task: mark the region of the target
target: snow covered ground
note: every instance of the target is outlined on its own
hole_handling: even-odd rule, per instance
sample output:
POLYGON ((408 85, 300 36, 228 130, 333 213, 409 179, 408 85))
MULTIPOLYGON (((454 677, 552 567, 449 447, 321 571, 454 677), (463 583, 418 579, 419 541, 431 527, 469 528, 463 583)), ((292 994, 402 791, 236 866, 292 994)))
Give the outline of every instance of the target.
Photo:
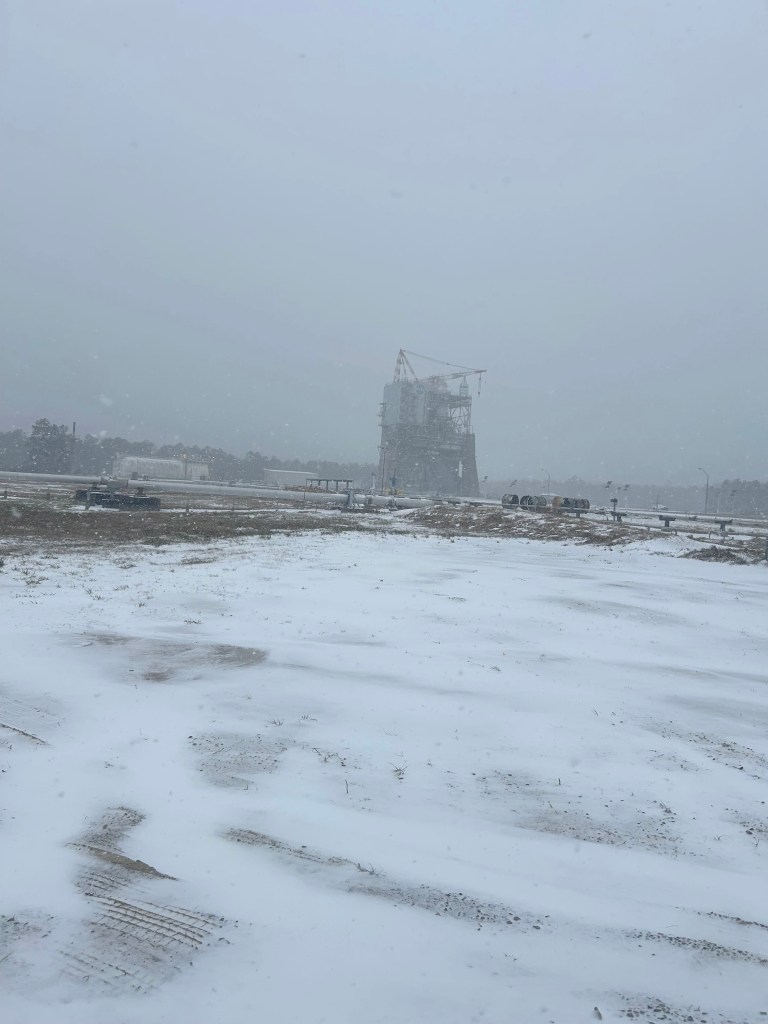
POLYGON ((676 559, 670 541, 620 550, 518 540, 306 534, 212 545, 13 556, 0 574, 0 1020, 33 1024, 125 1022, 433 1022, 768 1021, 768 631, 766 570, 676 559))

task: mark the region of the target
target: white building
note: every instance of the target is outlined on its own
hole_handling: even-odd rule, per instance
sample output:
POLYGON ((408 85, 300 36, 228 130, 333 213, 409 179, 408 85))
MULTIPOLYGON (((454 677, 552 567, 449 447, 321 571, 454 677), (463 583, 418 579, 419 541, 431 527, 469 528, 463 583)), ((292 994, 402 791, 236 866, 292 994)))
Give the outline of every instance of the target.
POLYGON ((183 459, 166 459, 127 455, 118 457, 115 461, 113 467, 113 476, 120 479, 133 479, 186 480, 195 481, 206 480, 210 479, 209 468, 207 464, 183 459))

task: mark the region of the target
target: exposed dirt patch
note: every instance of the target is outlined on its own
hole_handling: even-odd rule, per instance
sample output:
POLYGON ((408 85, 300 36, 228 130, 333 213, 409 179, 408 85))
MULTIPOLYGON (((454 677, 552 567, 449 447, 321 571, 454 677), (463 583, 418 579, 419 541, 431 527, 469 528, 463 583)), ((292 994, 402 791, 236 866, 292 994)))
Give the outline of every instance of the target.
POLYGON ((87 856, 87 860, 78 877, 78 886, 95 910, 79 943, 63 952, 65 975, 71 980, 117 993, 126 988, 145 992, 189 964, 191 955, 209 942, 226 923, 214 915, 157 902, 136 889, 136 884, 176 880, 142 860, 126 856, 118 847, 130 831, 145 818, 141 812, 126 806, 108 809, 87 827, 82 836, 69 845, 87 856))
MULTIPOLYGON (((371 517, 349 515, 337 509, 318 510, 310 509, 281 510, 270 507, 273 503, 251 500, 236 512, 210 509, 190 512, 175 510, 149 512, 94 509, 86 511, 79 507, 57 507, 39 501, 25 500, 0 504, 0 537, 3 541, 1 554, 12 554, 21 550, 30 542, 45 541, 48 547, 87 548, 143 543, 154 546, 182 543, 206 544, 221 540, 254 536, 269 537, 276 533, 297 533, 313 531, 340 533, 368 530, 377 526, 371 517)), ((199 562, 201 555, 197 552, 194 559, 199 562)), ((247 503, 240 499, 238 505, 243 506, 247 503)))
POLYGON ((144 814, 132 808, 120 806, 107 809, 101 816, 89 824, 79 842, 88 846, 98 847, 103 850, 117 850, 120 843, 130 831, 144 820, 144 814))
POLYGON ((723 739, 703 733, 692 733, 680 737, 688 740, 705 751, 710 759, 733 769, 750 774, 753 778, 768 779, 768 759, 751 748, 733 741, 723 739))
POLYGON ((112 634, 96 632, 82 634, 83 640, 82 646, 86 646, 90 644, 96 644, 109 647, 125 645, 131 643, 131 638, 120 634, 112 634))
POLYGON ((221 934, 225 921, 217 916, 165 905, 142 899, 111 896, 91 896, 94 912, 81 945, 63 952, 64 973, 69 980, 107 994, 118 995, 125 991, 146 992, 177 976, 179 971, 192 965, 192 958, 221 934))
POLYGON ((535 512, 494 508, 439 506, 416 510, 408 514, 408 521, 426 527, 443 536, 475 535, 497 537, 520 537, 530 539, 569 541, 575 543, 611 547, 643 539, 641 534, 625 525, 578 518, 552 511, 535 512))
POLYGON ((268 653, 261 648, 222 644, 208 644, 204 642, 146 638, 104 633, 87 633, 80 635, 82 646, 121 647, 129 657, 121 659, 121 672, 124 677, 158 683, 166 682, 179 675, 186 674, 196 679, 208 665, 233 669, 251 667, 264 663, 268 653))
POLYGON ((259 664, 265 660, 266 652, 261 649, 222 644, 218 644, 210 646, 210 659, 214 664, 231 667, 245 667, 259 664))
POLYGON ((107 895, 136 881, 136 876, 173 880, 173 876, 163 873, 144 861, 126 856, 120 849, 120 845, 129 832, 144 819, 144 815, 134 809, 125 807, 117 807, 108 809, 87 827, 82 836, 69 844, 70 848, 77 850, 87 855, 89 859, 79 873, 77 887, 88 897, 99 897, 107 895))
POLYGON ((762 966, 768 966, 768 958, 760 956, 750 951, 722 945, 705 939, 680 936, 659 932, 636 932, 629 933, 632 938, 661 943, 684 949, 706 954, 716 959, 726 959, 752 963, 762 966))
POLYGON ((215 786, 248 789, 255 775, 276 771, 284 752, 288 749, 286 744, 276 739, 266 738, 259 734, 252 735, 239 733, 211 733, 190 737, 190 744, 199 759, 199 769, 215 786))
POLYGON ((738 565, 745 565, 749 563, 749 559, 729 547, 713 545, 705 548, 697 548, 685 553, 681 557, 689 559, 738 565))
POLYGON ((149 877, 175 880, 173 876, 162 873, 150 865, 140 860, 130 858, 112 850, 102 849, 96 846, 80 843, 72 843, 72 848, 85 852, 113 866, 149 877))
POLYGON ((436 915, 473 923, 479 931, 484 925, 511 926, 525 930, 541 931, 546 928, 548 914, 540 917, 516 911, 502 904, 478 900, 462 892, 445 892, 429 885, 415 885, 398 882, 382 874, 372 866, 359 863, 346 858, 326 855, 305 846, 294 846, 272 836, 246 829, 233 828, 227 831, 225 837, 236 842, 267 849, 291 861, 332 869, 324 877, 328 885, 347 892, 367 895, 385 900, 397 906, 414 907, 436 915))
POLYGON ((7 972, 10 980, 16 969, 15 957, 24 955, 23 951, 27 943, 38 943, 49 935, 55 920, 48 915, 17 912, 13 914, 0 914, 0 972, 7 972))
POLYGON ((497 801, 512 824, 533 831, 562 836, 586 842, 616 846, 625 846, 678 854, 681 840, 676 827, 676 817, 671 807, 659 802, 640 803, 636 798, 616 798, 607 802, 599 816, 583 808, 583 795, 566 785, 553 785, 524 773, 497 771, 477 780, 484 795, 497 801))
POLYGON ((226 941, 225 933, 232 925, 220 917, 194 908, 185 908, 168 899, 171 887, 181 884, 141 860, 128 857, 117 848, 128 832, 144 819, 139 811, 126 807, 108 808, 69 846, 83 855, 83 863, 77 877, 77 886, 86 899, 87 912, 83 919, 64 921, 48 916, 19 913, 0 917, 0 970, 8 987, 23 991, 53 987, 58 997, 68 1001, 83 987, 93 996, 148 992, 193 965, 194 957, 215 941, 226 941), (40 960, 41 947, 48 951, 42 961, 50 965, 43 977, 36 973, 35 962, 40 960))
MULTIPOLYGON (((84 509, 73 504, 70 489, 65 489, 53 500, 42 500, 39 489, 21 487, 18 496, 0 504, 0 556, 24 555, 44 544, 47 555, 57 551, 142 544, 152 547, 193 543, 198 549, 183 560, 182 565, 197 565, 215 561, 216 554, 205 549, 219 541, 313 532, 336 534, 355 532, 412 532, 414 527, 448 537, 463 536, 512 537, 591 545, 608 548, 640 541, 650 536, 649 529, 590 516, 585 518, 554 510, 503 509, 497 506, 459 506, 444 504, 421 509, 396 512, 380 509, 350 511, 335 507, 318 508, 298 498, 294 506, 273 499, 247 498, 234 494, 235 508, 228 497, 174 494, 163 496, 167 507, 159 511, 84 509)), ((766 536, 729 537, 725 543, 689 551, 681 557, 739 565, 764 561, 766 536)), ((42 582, 43 578, 27 580, 30 585, 42 582)), ((669 533, 655 528, 652 533, 669 533)))
POLYGON ((661 1000, 646 996, 644 997, 623 997, 627 1005, 617 1011, 620 1017, 638 1024, 754 1024, 752 1022, 702 1010, 699 1006, 674 1007, 661 1000))
POLYGON ((540 931, 546 926, 548 914, 540 917, 520 913, 501 904, 477 900, 461 892, 445 892, 428 885, 387 884, 386 879, 353 883, 348 886, 348 891, 370 895, 397 905, 417 908, 439 916, 472 923, 480 930, 484 925, 511 926, 540 931))
POLYGON ((248 845, 266 848, 273 851, 284 854, 290 858, 311 863, 330 866, 355 866, 352 861, 339 857, 329 856, 313 850, 306 846, 296 847, 269 835, 252 830, 232 828, 225 833, 225 838, 248 845))
POLYGON ((732 813, 727 817, 740 827, 747 838, 751 838, 757 846, 761 840, 768 839, 768 820, 752 818, 736 813, 732 813))
POLYGON ((704 732, 688 732, 678 729, 666 722, 651 722, 647 723, 646 728, 664 738, 680 740, 688 744, 697 752, 706 756, 709 760, 742 773, 746 776, 768 782, 768 758, 759 752, 743 744, 704 732))

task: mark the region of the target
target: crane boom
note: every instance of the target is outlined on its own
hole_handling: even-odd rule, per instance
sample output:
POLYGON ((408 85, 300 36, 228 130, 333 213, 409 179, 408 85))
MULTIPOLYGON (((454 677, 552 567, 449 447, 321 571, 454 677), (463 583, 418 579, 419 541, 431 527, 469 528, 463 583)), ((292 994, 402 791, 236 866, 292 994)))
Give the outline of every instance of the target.
POLYGON ((400 349, 401 353, 405 356, 409 355, 413 357, 445 366, 471 374, 485 373, 485 370, 481 370, 464 366, 460 364, 453 364, 444 360, 440 360, 411 351, 400 349))
POLYGON ((394 379, 397 382, 407 378, 409 372, 413 381, 445 381, 475 375, 479 376, 478 387, 479 392, 483 374, 486 370, 461 366, 403 349, 400 349, 397 358, 394 379), (421 378, 416 374, 410 361, 409 356, 448 367, 452 367, 454 372, 439 374, 430 374, 421 378))

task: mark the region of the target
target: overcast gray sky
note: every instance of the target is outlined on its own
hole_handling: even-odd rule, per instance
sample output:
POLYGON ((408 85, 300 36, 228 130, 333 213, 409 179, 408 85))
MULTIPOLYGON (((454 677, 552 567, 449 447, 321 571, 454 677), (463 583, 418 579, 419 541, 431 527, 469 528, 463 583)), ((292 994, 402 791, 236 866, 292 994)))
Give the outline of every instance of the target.
POLYGON ((489 371, 474 411, 480 475, 613 477, 634 481, 700 478, 699 465, 716 476, 766 477, 766 382, 768 378, 768 6, 765 0, 323 0, 1 0, 0 5, 1 341, 0 428, 27 427, 41 414, 92 431, 261 451, 285 457, 376 460, 378 403, 400 346, 489 371))

